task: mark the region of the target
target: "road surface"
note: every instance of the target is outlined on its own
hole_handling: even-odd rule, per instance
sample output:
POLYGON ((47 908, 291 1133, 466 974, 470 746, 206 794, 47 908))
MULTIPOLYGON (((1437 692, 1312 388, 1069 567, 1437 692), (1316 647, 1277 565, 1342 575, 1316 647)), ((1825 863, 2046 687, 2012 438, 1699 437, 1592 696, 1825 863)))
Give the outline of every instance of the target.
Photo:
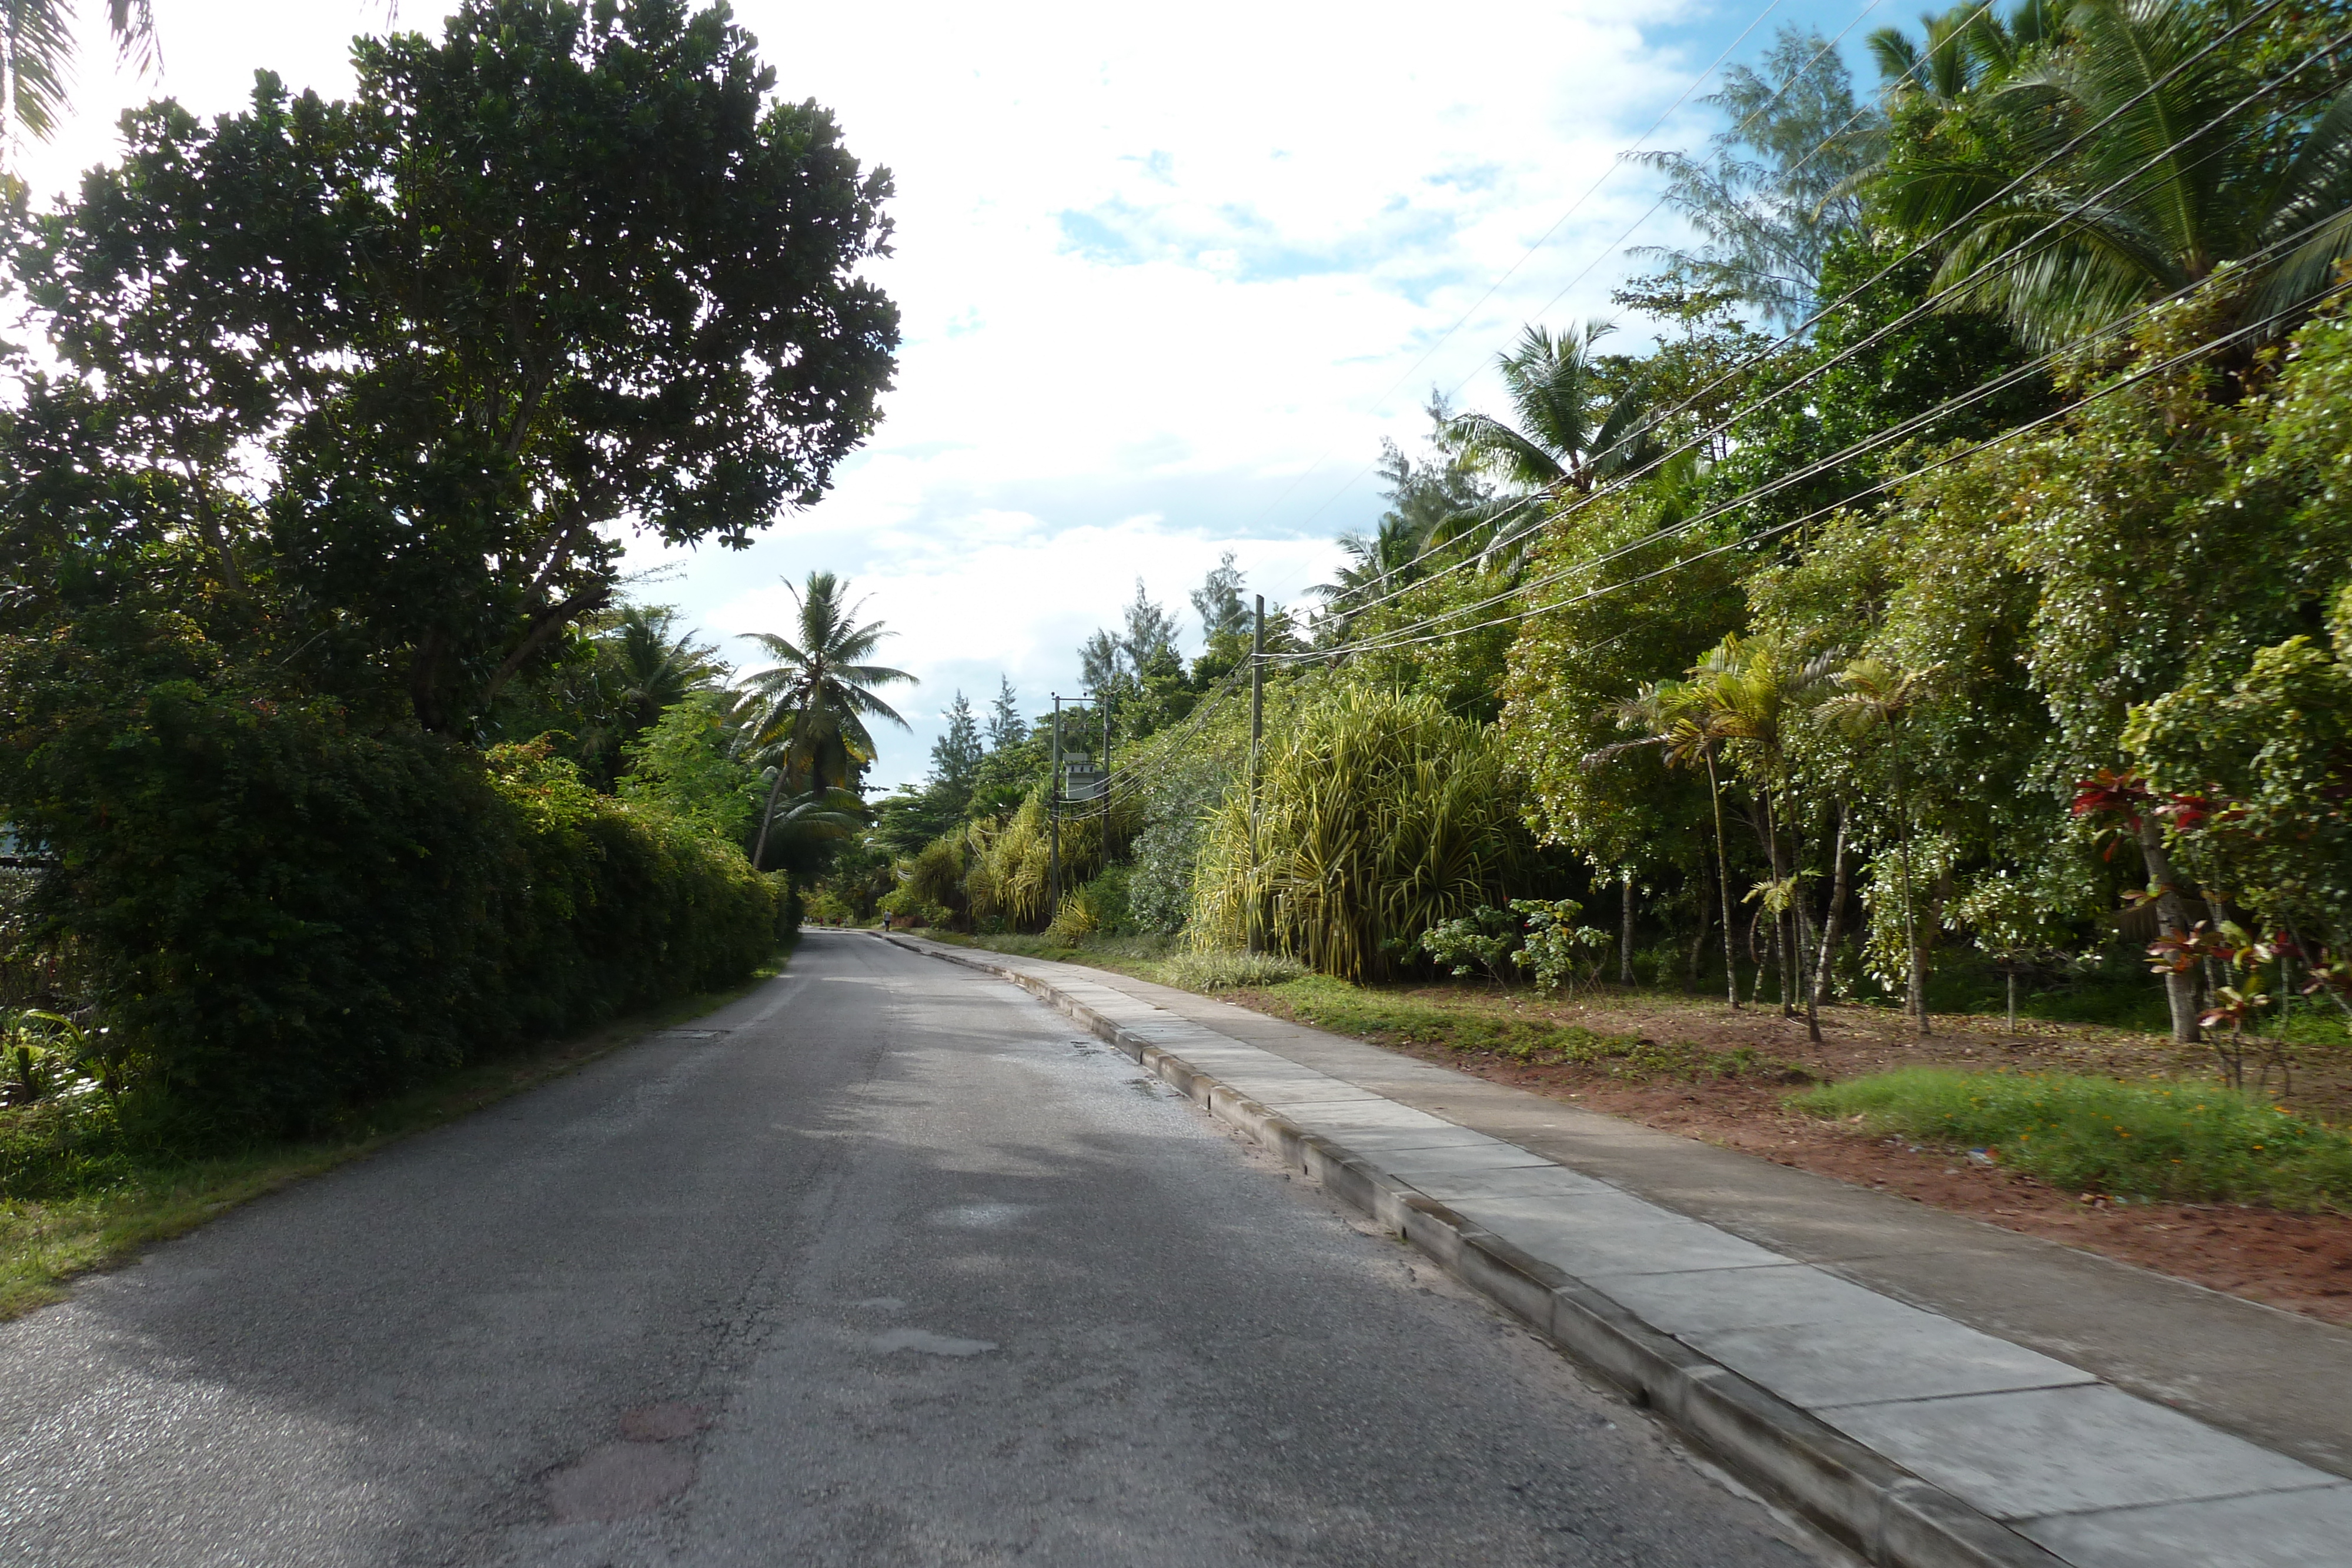
POLYGON ((1767 1512, 1696 1469, 1656 1429, 1395 1242, 1374 1235, 1045 1007, 1003 983, 852 933, 810 932, 784 977, 723 1009, 464 1121, 254 1204, 0 1332, 0 1563, 48 1565, 635 1564, 1639 1564, 1643 1568, 1772 1568, 1814 1562, 1767 1512))

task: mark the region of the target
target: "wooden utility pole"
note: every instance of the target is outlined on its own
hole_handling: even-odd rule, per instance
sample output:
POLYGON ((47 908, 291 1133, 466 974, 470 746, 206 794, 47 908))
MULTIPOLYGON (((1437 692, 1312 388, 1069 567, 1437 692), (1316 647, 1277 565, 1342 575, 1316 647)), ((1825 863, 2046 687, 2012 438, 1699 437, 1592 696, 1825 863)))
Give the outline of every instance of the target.
POLYGON ((1255 595, 1252 649, 1249 772, 1249 871, 1246 888, 1245 946, 1251 954, 1264 951, 1259 881, 1259 819, 1260 757, 1263 720, 1263 681, 1265 630, 1265 599, 1262 594, 1255 595))
POLYGON ((1059 845, 1061 791, 1061 699, 1056 693, 1054 697, 1049 779, 1049 841, 1048 924, 1057 915, 1061 876, 1059 845))
POLYGON ((1100 761, 1102 770, 1101 799, 1101 866, 1107 870, 1111 859, 1110 821, 1112 782, 1111 739, 1111 711, 1109 693, 1106 690, 1097 696, 1101 706, 1102 747, 1100 761))

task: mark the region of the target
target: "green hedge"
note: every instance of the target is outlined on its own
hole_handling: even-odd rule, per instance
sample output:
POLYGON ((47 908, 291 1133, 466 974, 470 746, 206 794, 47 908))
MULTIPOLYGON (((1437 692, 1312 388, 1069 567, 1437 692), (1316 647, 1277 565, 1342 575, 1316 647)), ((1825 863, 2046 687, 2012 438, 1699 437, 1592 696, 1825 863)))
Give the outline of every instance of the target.
POLYGON ((331 702, 280 700, 243 690, 192 647, 147 665, 163 679, 104 681, 73 651, 16 648, 11 709, 0 757, 0 813, 63 859, 40 904, 47 934, 79 946, 113 1046, 129 1056, 136 1080, 194 1133, 288 1132, 505 1046, 677 995, 739 982, 772 952, 795 904, 781 878, 760 877, 736 850, 657 810, 597 796, 541 746, 489 753, 418 732, 362 729, 331 702), (154 663, 200 666, 174 677, 154 663))

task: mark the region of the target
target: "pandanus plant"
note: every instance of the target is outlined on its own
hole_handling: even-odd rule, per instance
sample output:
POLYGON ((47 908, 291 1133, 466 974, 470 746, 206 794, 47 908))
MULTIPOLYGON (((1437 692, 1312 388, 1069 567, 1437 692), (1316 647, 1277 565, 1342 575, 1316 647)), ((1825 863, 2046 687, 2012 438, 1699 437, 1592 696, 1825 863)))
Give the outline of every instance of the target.
MULTIPOLYGON (((1759 891, 1773 918, 1780 978, 1782 1016, 1794 1016, 1794 990, 1801 986, 1801 963, 1796 930, 1797 877, 1783 843, 1779 800, 1792 787, 1786 744, 1790 726, 1801 704, 1829 676, 1833 663, 1829 655, 1811 653, 1797 641, 1769 633, 1749 637, 1727 636, 1693 669, 1691 686, 1714 731, 1742 752, 1757 781, 1773 881, 1759 891)), ((1817 1007, 1807 989, 1807 1019, 1811 1039, 1820 1040, 1817 1007)))

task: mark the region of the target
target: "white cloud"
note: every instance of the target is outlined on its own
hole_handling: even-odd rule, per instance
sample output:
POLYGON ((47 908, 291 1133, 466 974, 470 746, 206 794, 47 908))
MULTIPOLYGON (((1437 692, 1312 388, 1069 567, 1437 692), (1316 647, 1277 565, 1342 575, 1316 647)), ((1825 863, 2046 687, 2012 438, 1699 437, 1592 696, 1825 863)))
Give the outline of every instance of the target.
MULTIPOLYGON (((1007 671, 1030 702, 1076 680, 1075 644, 1117 614, 1138 578, 1191 624, 1183 594, 1230 549, 1255 588, 1291 600, 1333 565, 1332 533, 1370 521, 1378 501, 1363 475, 1383 434, 1415 441, 1427 388, 1478 379, 1496 350, 1650 204, 1654 190, 1631 170, 1613 178, 1486 303, 1472 309, 1748 19, 1693 0, 1633 10, 1601 0, 1492 0, 1474 19, 1418 5, 1210 0, 1180 12, 1091 5, 802 6, 741 0, 736 11, 779 70, 779 93, 834 107, 854 152, 895 172, 896 254, 872 268, 904 309, 906 342, 883 428, 818 508, 780 523, 747 552, 638 550, 631 564, 678 569, 653 589, 719 635, 782 622, 790 604, 777 580, 824 568, 849 575, 898 636, 890 657, 925 678, 903 705, 918 732, 886 737, 878 785, 921 775, 939 710, 959 685, 978 700, 1007 671), (1414 367, 1465 310, 1470 321, 1414 367)), ((269 0, 158 0, 169 90, 203 114, 236 107, 257 64, 331 94, 349 88, 345 38, 383 14, 373 6, 269 0)), ((56 191, 109 150, 114 110, 154 89, 109 75, 94 40, 67 134, 19 159, 37 191, 56 191)), ((1605 262, 1549 312, 1552 320, 1601 315, 1624 264, 1605 262)), ((1655 144, 1696 146, 1711 120, 1687 108, 1655 144)), ((435 25, 413 4, 403 25, 435 25)))

